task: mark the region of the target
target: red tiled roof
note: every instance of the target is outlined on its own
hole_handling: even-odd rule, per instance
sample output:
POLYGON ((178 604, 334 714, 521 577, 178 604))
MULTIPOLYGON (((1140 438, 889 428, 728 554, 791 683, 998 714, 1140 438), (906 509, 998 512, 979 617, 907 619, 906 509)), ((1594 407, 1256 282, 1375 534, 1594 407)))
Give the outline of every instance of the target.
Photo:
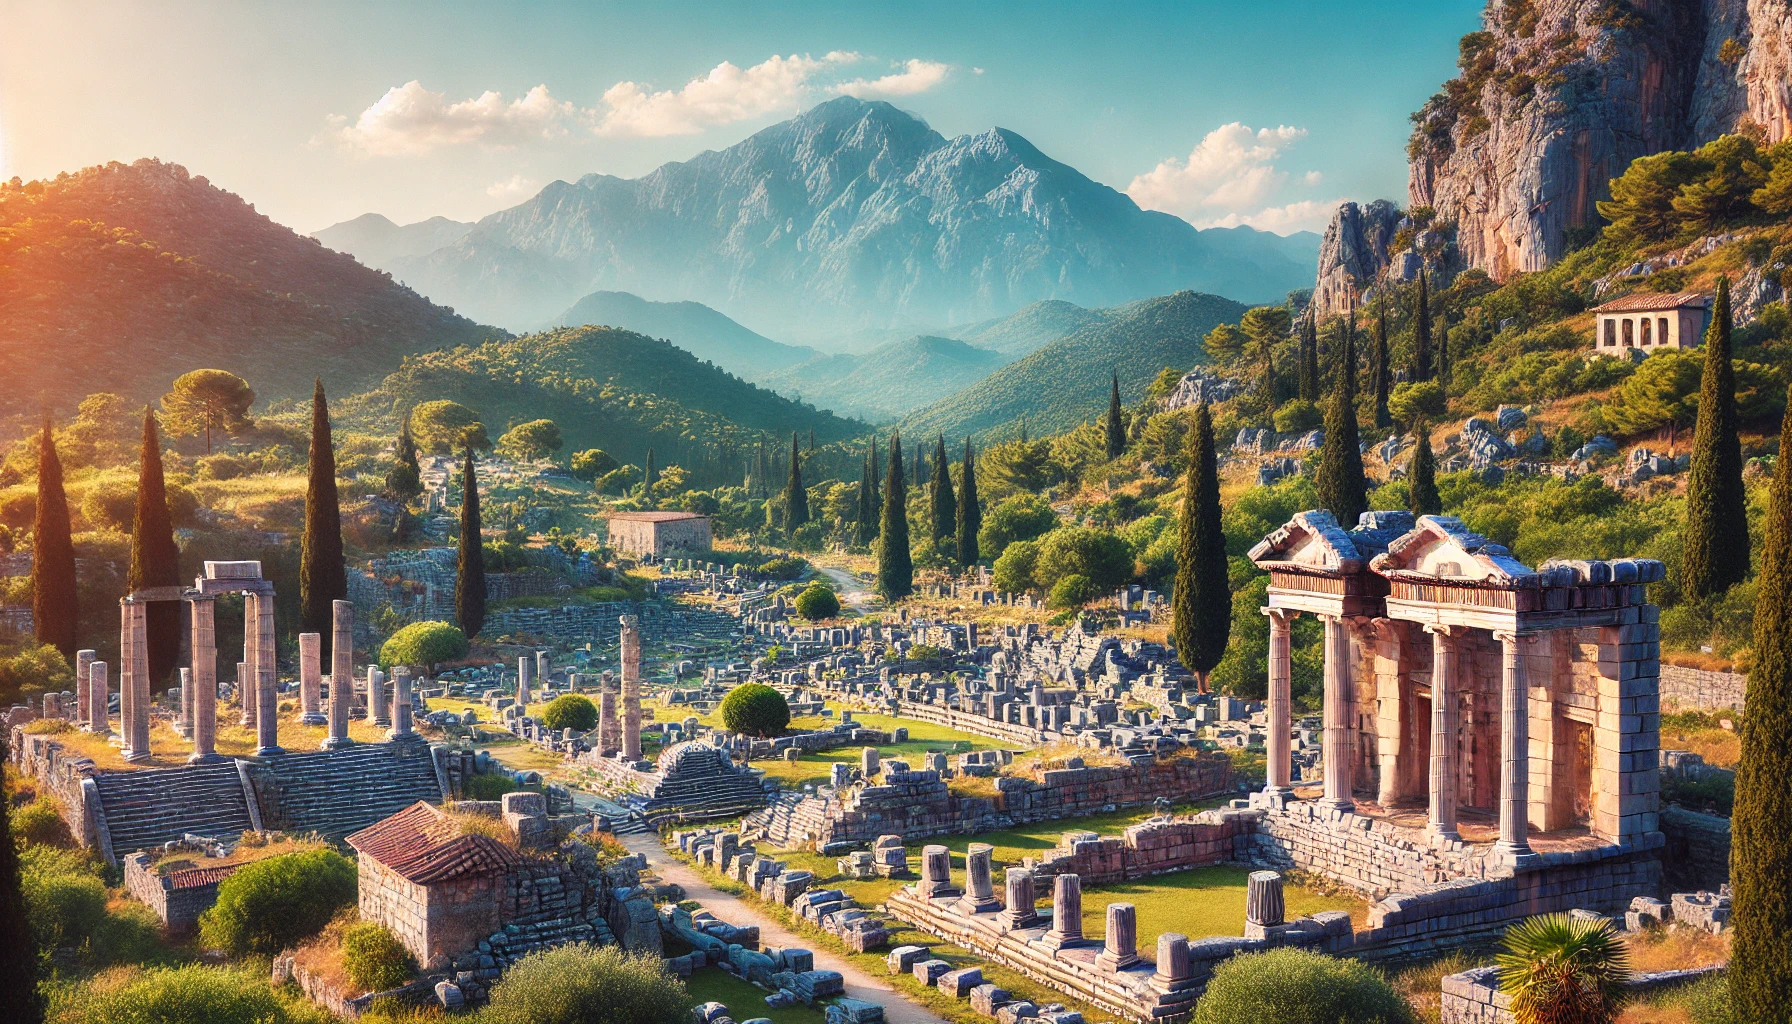
POLYGON ((611 514, 608 518, 612 520, 616 520, 657 523, 662 522, 709 518, 697 514, 686 512, 662 511, 648 511, 644 512, 623 512, 611 514))
POLYGON ((462 834, 459 824, 436 807, 422 801, 347 837, 344 841, 359 853, 366 854, 413 883, 426 884, 464 876, 499 873, 523 862, 519 852, 488 836, 462 834))
POLYGON ((244 863, 237 863, 228 865, 183 869, 171 872, 165 878, 167 887, 174 890, 197 888, 219 882, 236 871, 244 863))
POLYGON ((1713 299, 1710 295, 1698 292, 1666 293, 1647 292, 1623 296, 1594 308, 1593 313, 1642 312, 1664 311, 1690 306, 1702 308, 1708 307, 1713 299))

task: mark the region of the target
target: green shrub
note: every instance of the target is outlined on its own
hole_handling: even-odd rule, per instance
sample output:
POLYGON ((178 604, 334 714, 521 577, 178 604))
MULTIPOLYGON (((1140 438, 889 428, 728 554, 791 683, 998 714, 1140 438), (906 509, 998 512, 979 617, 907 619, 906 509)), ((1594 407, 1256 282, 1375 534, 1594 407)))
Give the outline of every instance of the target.
POLYGON ((216 904, 200 916, 200 936, 206 945, 237 954, 274 954, 323 929, 338 911, 356 902, 357 878, 354 863, 330 849, 271 857, 242 867, 220 884, 216 904))
POLYGON ((680 980, 666 971, 658 955, 626 953, 616 946, 597 947, 575 944, 531 953, 511 967, 491 991, 490 1004, 480 1015, 483 1024, 688 1024, 695 1003, 680 980))
POLYGON ((366 992, 381 992, 395 988, 405 983, 413 974, 413 960, 403 944, 383 925, 363 920, 349 926, 342 931, 341 956, 345 972, 351 984, 366 992))
POLYGON ((1053 586, 1049 595, 1048 603, 1055 608, 1076 608, 1093 599, 1099 592, 1093 586, 1088 578, 1079 574, 1070 574, 1059 579, 1053 586))
POLYGON ((57 648, 49 644, 36 644, 27 637, 20 646, 0 648, 0 706, 16 703, 20 697, 72 689, 74 681, 73 670, 57 648))
POLYGON ((440 621, 426 621, 407 625, 389 638, 381 648, 380 660, 383 667, 388 668, 394 665, 418 666, 430 669, 443 662, 463 657, 468 651, 467 639, 461 629, 449 623, 440 621))
POLYGON ((763 563, 757 568, 760 574, 772 579, 791 580, 798 579, 809 566, 805 559, 794 557, 777 557, 763 563))
POLYGON ((269 986, 265 971, 192 965, 177 968, 140 970, 104 985, 71 986, 54 990, 48 1018, 62 1024, 332 1024, 334 1017, 300 996, 281 994, 269 986))
POLYGON ((987 558, 998 559, 1011 543, 1036 539, 1059 525, 1059 519, 1044 499, 1032 494, 1022 493, 1010 496, 985 512, 978 540, 980 553, 987 558))
POLYGON ((1317 428, 1322 424, 1323 416, 1315 403, 1299 399, 1295 399, 1284 403, 1273 415, 1272 421, 1276 431, 1283 433, 1301 433, 1317 428))
POLYGON ((489 801, 500 799, 504 794, 515 791, 519 788, 512 776, 501 773, 474 774, 466 779, 462 786, 467 800, 489 801))
POLYGON ((1116 588, 1132 576, 1134 565, 1132 553, 1123 539, 1113 532, 1089 527, 1065 526, 1054 530, 1039 541, 1038 557, 1032 576, 1041 587, 1051 587, 1064 577, 1074 574, 1084 576, 1098 592, 1116 588))
POLYGON ((1688 987, 1671 1000, 1682 1007, 1693 1024, 1738 1024, 1732 1007, 1727 976, 1720 975, 1702 981, 1688 987))
POLYGON ((1039 544, 1034 541, 1016 541, 1009 544, 995 561, 993 567, 993 582, 998 589, 1007 593, 1022 593, 1038 586, 1034 576, 1037 563, 1039 544))
POLYGON ((40 794, 36 800, 12 811, 10 821, 13 834, 27 845, 65 847, 74 846, 72 834, 59 814, 53 798, 40 794))
POLYGON ((790 709, 784 696, 772 687, 757 683, 747 683, 735 687, 725 696, 720 706, 723 723, 730 732, 762 737, 779 735, 787 728, 790 720, 790 709))
POLYGON ((108 896, 105 886, 98 878, 87 875, 28 872, 22 878, 24 894, 34 935, 41 956, 47 957, 61 949, 83 949, 105 918, 108 896))
POLYGON ((557 697, 544 708, 541 714, 542 724, 551 729, 572 729, 584 733, 595 727, 598 717, 598 709, 589 698, 582 695, 569 693, 557 697))
POLYGON ((1417 1024, 1417 1017, 1402 997, 1377 971, 1359 962, 1334 958, 1303 950, 1285 948, 1262 953, 1238 955, 1218 966, 1203 996, 1197 1004, 1190 1024, 1234 1024, 1245 1021, 1260 1024, 1417 1024))
POLYGON ((831 589, 819 583, 813 583, 798 595, 795 601, 797 613, 807 620, 816 621, 837 617, 840 611, 840 601, 831 589))

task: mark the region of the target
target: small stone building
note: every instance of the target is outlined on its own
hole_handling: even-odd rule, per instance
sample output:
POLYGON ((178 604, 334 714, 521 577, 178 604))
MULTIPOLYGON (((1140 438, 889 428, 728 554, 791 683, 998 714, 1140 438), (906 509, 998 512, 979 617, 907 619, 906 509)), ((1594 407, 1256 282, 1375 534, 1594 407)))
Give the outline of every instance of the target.
POLYGON ((608 518, 609 543, 620 553, 637 556, 659 556, 674 551, 709 551, 713 545, 712 529, 709 517, 687 512, 648 511, 615 513, 608 518))
POLYGON ((1628 358, 1634 350, 1646 355, 1665 349, 1691 349, 1699 346, 1710 317, 1712 297, 1702 293, 1639 293, 1618 298, 1594 308, 1596 334, 1593 354, 1628 358))

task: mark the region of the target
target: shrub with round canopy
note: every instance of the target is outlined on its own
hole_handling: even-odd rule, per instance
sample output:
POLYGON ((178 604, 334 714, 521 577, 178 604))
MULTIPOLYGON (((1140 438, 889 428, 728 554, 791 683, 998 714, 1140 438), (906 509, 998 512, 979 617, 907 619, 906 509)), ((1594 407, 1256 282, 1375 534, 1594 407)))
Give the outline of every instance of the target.
POLYGON ((1190 1024, 1338 1024, 1418 1024, 1418 1018, 1400 993, 1372 968, 1358 961, 1339 959, 1292 947, 1236 956, 1222 963, 1215 971, 1203 997, 1197 1004, 1190 1024))
POLYGON ((777 736, 787 728, 790 720, 790 709, 784 696, 772 687, 758 683, 746 683, 733 688, 724 698, 720 707, 724 725, 731 732, 762 737, 777 736))
POLYGON ((383 667, 389 668, 394 665, 407 665, 424 667, 430 669, 443 662, 462 657, 468 652, 468 642, 462 629, 441 620, 408 624, 392 635, 381 648, 380 661, 383 667))
POLYGON ((541 716, 543 724, 548 728, 557 730, 570 728, 584 733, 595 727, 599 712, 591 700, 581 694, 564 694, 551 701, 543 710, 541 716))
POLYGON ((340 910, 355 903, 357 894, 357 873, 354 863, 332 850, 319 850, 275 856, 246 865, 219 884, 216 904, 199 917, 202 942, 237 955, 257 954, 272 955, 322 930, 340 910))
POLYGON ((832 590, 818 582, 811 585, 797 595, 795 602, 797 612, 805 619, 812 621, 834 618, 839 615, 841 606, 838 598, 832 590))
POLYGON ((596 947, 580 943, 533 952, 514 964, 492 988, 489 1004, 479 1016, 485 1024, 689 1024, 695 1001, 678 978, 666 970, 658 954, 626 952, 615 946, 596 947))

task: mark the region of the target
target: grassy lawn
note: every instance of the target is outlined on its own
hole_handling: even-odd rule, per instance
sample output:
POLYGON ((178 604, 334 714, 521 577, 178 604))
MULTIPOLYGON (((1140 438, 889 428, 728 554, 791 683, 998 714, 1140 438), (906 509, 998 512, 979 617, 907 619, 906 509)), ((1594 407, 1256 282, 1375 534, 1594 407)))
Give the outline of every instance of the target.
POLYGON ((685 987, 697 1002, 720 1002, 728 1007, 731 1019, 742 1020, 758 1017, 768 1018, 776 1024, 823 1024, 826 1016, 821 1008, 799 1004, 781 1008, 768 1007, 764 1002, 766 991, 715 966, 693 972, 685 987))
MULTIPOLYGON (((1230 866, 1217 866, 1182 871, 1133 882, 1085 889, 1083 899, 1084 932, 1093 939, 1105 936, 1106 905, 1125 901, 1136 907, 1138 949, 1145 954, 1155 950, 1159 934, 1172 931, 1192 938, 1242 935, 1245 922, 1246 880, 1250 869, 1230 866)), ((1324 894, 1285 882, 1286 919, 1337 909, 1350 913, 1358 928, 1366 922, 1368 905, 1360 899, 1324 894)), ((1049 900, 1049 891, 1039 894, 1049 900)))
MULTIPOLYGON (((177 733, 164 721, 152 718, 149 733, 151 760, 140 765, 123 761, 121 747, 111 745, 106 739, 95 734, 72 730, 55 733, 55 740, 70 751, 91 758, 99 768, 107 770, 126 770, 138 768, 163 768, 184 765, 193 748, 191 742, 177 733)), ((254 726, 239 726, 240 708, 220 708, 215 734, 215 749, 221 756, 249 757, 259 745, 254 726)), ((296 710, 282 713, 278 726, 279 744, 288 751, 316 751, 328 734, 327 726, 299 725, 296 710)), ((386 727, 376 727, 363 719, 350 721, 349 732, 351 739, 366 743, 386 741, 386 727)), ((115 733, 121 727, 115 715, 111 724, 115 733)))

